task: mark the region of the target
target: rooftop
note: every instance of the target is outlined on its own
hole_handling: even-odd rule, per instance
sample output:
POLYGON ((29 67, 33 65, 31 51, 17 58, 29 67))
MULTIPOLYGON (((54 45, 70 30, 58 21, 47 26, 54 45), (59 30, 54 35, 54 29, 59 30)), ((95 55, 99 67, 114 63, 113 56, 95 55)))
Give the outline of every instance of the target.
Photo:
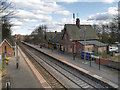
POLYGON ((62 44, 62 40, 63 32, 56 34, 56 36, 49 42, 53 43, 57 43, 62 44))
POLYGON ((80 28, 77 27, 76 24, 65 24, 65 27, 68 32, 69 36, 71 40, 84 40, 84 35, 86 38, 86 40, 95 40, 99 39, 96 33, 92 27, 91 25, 80 25, 80 28), (85 32, 84 33, 84 31, 85 31, 85 32))
POLYGON ((85 45, 86 42, 86 45, 90 45, 103 46, 107 46, 109 44, 105 44, 96 40, 91 40, 93 41, 85 41, 85 44, 84 41, 77 41, 80 43, 84 45, 85 45))

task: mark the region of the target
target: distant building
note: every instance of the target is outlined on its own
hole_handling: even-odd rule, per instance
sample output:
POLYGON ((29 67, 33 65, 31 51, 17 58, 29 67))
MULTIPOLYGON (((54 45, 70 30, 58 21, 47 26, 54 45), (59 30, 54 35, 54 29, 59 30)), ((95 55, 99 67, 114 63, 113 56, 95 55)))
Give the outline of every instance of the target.
POLYGON ((19 34, 15 34, 15 38, 20 40, 24 40, 24 36, 23 36, 19 34))
POLYGON ((7 56, 13 56, 14 54, 14 46, 13 45, 9 40, 5 39, 1 42, 0 46, 1 50, 0 49, 1 54, 3 54, 7 56))

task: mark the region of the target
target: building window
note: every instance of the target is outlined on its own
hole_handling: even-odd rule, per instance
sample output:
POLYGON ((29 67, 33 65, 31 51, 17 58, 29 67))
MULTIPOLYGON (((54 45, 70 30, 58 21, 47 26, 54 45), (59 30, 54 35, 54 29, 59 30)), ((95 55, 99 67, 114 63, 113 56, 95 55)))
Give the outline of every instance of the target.
POLYGON ((71 52, 71 49, 69 44, 68 47, 68 52, 71 52))
POLYGON ((73 48, 74 51, 72 52, 76 53, 76 45, 74 45, 74 50, 73 48))
POLYGON ((5 53, 6 55, 7 53, 7 46, 4 47, 5 53))

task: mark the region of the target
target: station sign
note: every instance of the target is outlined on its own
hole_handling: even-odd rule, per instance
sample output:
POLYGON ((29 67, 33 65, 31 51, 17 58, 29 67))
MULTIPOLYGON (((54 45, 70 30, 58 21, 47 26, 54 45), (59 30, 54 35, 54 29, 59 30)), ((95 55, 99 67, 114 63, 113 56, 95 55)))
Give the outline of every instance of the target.
POLYGON ((93 58, 101 59, 100 58, 99 56, 91 55, 92 59, 93 58))

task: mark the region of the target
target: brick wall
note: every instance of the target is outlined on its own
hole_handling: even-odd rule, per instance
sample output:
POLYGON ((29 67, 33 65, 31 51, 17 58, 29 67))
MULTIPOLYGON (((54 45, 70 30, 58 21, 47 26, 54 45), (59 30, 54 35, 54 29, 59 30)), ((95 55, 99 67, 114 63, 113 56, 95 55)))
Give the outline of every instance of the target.
POLYGON ((73 52, 75 52, 75 53, 80 55, 81 53, 80 52, 84 50, 84 46, 83 45, 79 43, 74 41, 70 41, 69 38, 69 36, 67 32, 68 31, 64 32, 63 40, 63 44, 64 50, 65 52, 73 54, 73 52), (74 51, 74 50, 75 50, 76 51, 74 51))
POLYGON ((73 53, 73 50, 70 49, 73 48, 73 45, 71 41, 69 41, 69 37, 67 32, 64 32, 63 41, 63 43, 64 51, 68 53, 73 53))
POLYGON ((2 45, 2 53, 6 52, 5 51, 4 48, 6 45, 7 51, 7 56, 13 56, 13 49, 8 43, 4 42, 2 45))
POLYGON ((106 52, 107 51, 107 47, 105 46, 103 47, 98 47, 98 52, 106 52))
POLYGON ((85 51, 92 52, 94 49, 94 45, 89 45, 85 46, 85 51))
POLYGON ((76 48, 77 52, 76 53, 80 55, 82 54, 80 53, 84 50, 84 46, 81 44, 77 42, 76 43, 77 47, 76 48))

